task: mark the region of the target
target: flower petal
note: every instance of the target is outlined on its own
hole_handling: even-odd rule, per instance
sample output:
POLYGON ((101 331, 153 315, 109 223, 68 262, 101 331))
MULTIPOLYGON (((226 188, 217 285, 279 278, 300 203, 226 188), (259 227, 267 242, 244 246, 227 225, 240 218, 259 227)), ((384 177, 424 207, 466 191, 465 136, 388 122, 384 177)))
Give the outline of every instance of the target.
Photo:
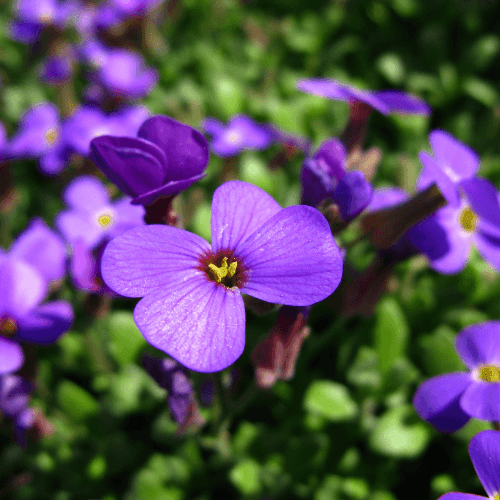
POLYGON ((37 308, 24 317, 20 318, 18 326, 18 336, 20 340, 42 344, 54 343, 59 337, 69 329, 74 319, 74 315, 72 307, 70 303, 65 301, 55 301, 43 305, 37 308))
POLYGON ((93 213, 109 205, 110 201, 108 194, 104 185, 101 181, 94 177, 88 176, 80 176, 73 180, 66 188, 63 195, 64 202, 72 208, 76 210, 88 213, 93 213))
POLYGON ((471 208, 474 213, 479 217, 478 225, 479 229, 483 230, 494 236, 500 237, 500 206, 496 189, 487 179, 473 178, 462 181, 460 186, 465 192, 471 208))
POLYGON ((424 168, 421 173, 418 183, 419 188, 421 188, 427 184, 436 183, 444 198, 453 206, 460 206, 460 198, 458 188, 458 183, 460 179, 450 167, 446 164, 437 162, 436 159, 425 152, 419 152, 419 158, 424 168))
POLYGON ((180 287, 185 282, 204 273, 198 269, 200 256, 210 251, 210 245, 200 237, 181 229, 162 225, 149 225, 132 229, 111 241, 107 246, 102 257, 101 270, 102 276, 107 285, 119 294, 129 297, 141 297, 159 288, 173 284, 180 287))
POLYGON ((73 210, 59 212, 54 219, 55 225, 69 243, 74 244, 80 242, 89 248, 93 248, 101 242, 105 234, 104 230, 99 225, 97 219, 93 222, 87 213, 73 210))
POLYGON ((488 500, 488 498, 487 497, 471 494, 456 492, 450 492, 441 496, 438 500, 488 500))
POLYGON ((241 181, 234 180, 225 183, 216 189, 213 198, 211 216, 211 235, 213 252, 223 249, 235 249, 238 244, 249 236, 266 222, 270 218, 283 208, 268 194, 258 187, 241 181))
POLYGON ((47 284, 40 273, 32 266, 22 261, 13 258, 5 257, 0 258, 0 315, 4 314, 11 315, 16 320, 28 312, 42 301, 47 292, 47 284))
POLYGON ((375 91, 375 96, 389 108, 391 113, 416 114, 428 115, 432 112, 430 106, 424 101, 415 96, 400 91, 392 90, 384 90, 382 91, 375 91))
POLYGON ((105 136, 101 136, 92 140, 90 144, 90 157, 106 176, 125 193, 133 197, 137 196, 162 186, 167 180, 167 172, 168 164, 164 152, 155 144, 140 138, 105 136))
POLYGON ((472 325, 462 330, 457 336, 455 342, 456 349, 459 355, 467 367, 472 370, 484 364, 496 364, 500 365, 500 321, 489 321, 483 323, 472 325))
POLYGON ((47 281, 56 281, 62 279, 65 274, 66 258, 66 249, 63 240, 51 229, 47 225, 42 219, 38 218, 32 220, 27 229, 17 237, 15 241, 9 249, 9 255, 29 263, 41 273, 47 281))
POLYGON ((331 233, 330 227, 322 214, 312 207, 300 205, 285 208, 266 221, 263 225, 235 249, 234 255, 242 259, 244 266, 248 269, 249 279, 241 291, 255 297, 269 302, 290 305, 310 305, 327 297, 336 289, 341 279, 343 263, 340 252, 331 233))
POLYGON ((493 430, 485 430, 475 435, 471 440, 469 446, 469 453, 477 474, 487 494, 491 498, 500 492, 500 432, 493 430))
POLYGON ((120 235, 124 232, 135 227, 145 225, 144 218, 145 210, 143 206, 132 205, 130 197, 125 197, 115 202, 114 202, 112 206, 116 216, 115 222, 108 231, 107 236, 110 239, 120 235))
POLYGON ((0 375, 15 372, 21 367, 24 361, 24 357, 22 349, 17 342, 0 336, 0 375))
POLYGON ((454 432, 464 426, 471 417, 461 409, 459 402, 462 395, 467 388, 473 381, 469 373, 450 373, 431 378, 420 385, 416 392, 413 400, 413 404, 418 415, 432 425, 439 431, 445 433, 449 433, 454 432))
POLYGON ((168 159, 168 181, 181 180, 203 173, 209 161, 209 146, 204 136, 197 130, 189 126, 165 116, 154 116, 144 122, 139 131, 138 136, 155 144, 164 152, 168 159))
POLYGON ((213 372, 222 370, 233 363, 243 352, 245 341, 245 314, 243 301, 239 290, 228 289, 200 276, 189 278, 181 287, 177 282, 161 290, 160 294, 149 294, 139 302, 134 311, 134 319, 147 341, 157 348, 165 352, 190 369, 202 372, 213 372))
POLYGON ((500 382, 487 382, 480 380, 472 383, 465 391, 460 400, 460 407, 470 416, 479 419, 494 422, 500 421, 500 382))
POLYGON ((478 232, 474 234, 473 238, 474 244, 479 252, 487 263, 491 266, 498 272, 500 272, 500 237, 493 237, 486 233, 478 232))

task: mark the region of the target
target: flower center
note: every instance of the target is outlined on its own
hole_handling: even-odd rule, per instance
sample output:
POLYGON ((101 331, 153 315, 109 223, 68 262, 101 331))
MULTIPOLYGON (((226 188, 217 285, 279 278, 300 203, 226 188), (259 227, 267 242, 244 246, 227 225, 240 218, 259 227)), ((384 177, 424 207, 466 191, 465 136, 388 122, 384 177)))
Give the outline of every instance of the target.
POLYGON ((108 214, 103 214, 98 217, 98 221, 99 225, 103 228, 107 228, 108 227, 113 223, 113 219, 112 215, 108 214))
POLYGON ((51 128, 46 131, 45 136, 45 140, 48 145, 51 146, 55 143, 58 137, 58 132, 56 128, 51 128))
POLYGON ((500 367, 495 365, 483 365, 479 367, 478 372, 479 379, 488 382, 500 382, 500 367))
POLYGON ((0 318, 0 335, 1 335, 5 337, 11 337, 15 335, 17 331, 17 326, 16 321, 12 318, 8 316, 3 316, 5 317, 0 318))
POLYGON ((473 232, 476 227, 476 222, 477 216, 468 206, 460 212, 459 219, 460 226, 467 232, 473 232))
POLYGON ((210 252, 201 256, 198 269, 202 270, 205 274, 208 280, 212 281, 225 287, 231 289, 236 287, 241 288, 247 280, 247 275, 246 268, 240 260, 232 255, 232 251, 228 251, 222 250, 214 254, 210 252))
POLYGON ((50 23, 52 21, 53 15, 51 11, 50 10, 46 10, 40 14, 40 19, 41 23, 46 25, 50 23))
POLYGON ((228 141, 233 144, 238 145, 241 141, 242 139, 241 134, 235 131, 233 131, 228 134, 228 141))

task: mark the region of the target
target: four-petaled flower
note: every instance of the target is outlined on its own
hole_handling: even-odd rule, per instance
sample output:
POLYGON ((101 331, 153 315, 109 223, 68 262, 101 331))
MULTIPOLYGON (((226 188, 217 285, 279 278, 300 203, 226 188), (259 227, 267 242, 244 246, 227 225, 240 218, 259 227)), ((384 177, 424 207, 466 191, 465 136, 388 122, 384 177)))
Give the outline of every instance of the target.
POLYGON ((455 341, 456 350, 470 371, 445 374, 437 376, 426 381, 418 389, 414 397, 413 404, 418 414, 441 432, 454 432, 466 424, 471 417, 494 422, 500 421, 500 321, 491 321, 468 327, 461 331, 455 341))
POLYGON ((122 295, 130 297, 144 297, 135 308, 134 319, 148 342, 167 353, 187 367, 197 371, 210 372, 221 370, 233 363, 242 353, 245 341, 245 315, 242 293, 273 303, 304 306, 323 300, 337 288, 342 274, 342 259, 326 220, 316 209, 306 206, 293 206, 282 209, 271 196, 255 186, 239 181, 230 181, 215 190, 212 207, 211 232, 212 246, 198 236, 177 228, 157 225, 135 228, 112 240, 105 250, 102 261, 102 277, 109 287, 122 295))

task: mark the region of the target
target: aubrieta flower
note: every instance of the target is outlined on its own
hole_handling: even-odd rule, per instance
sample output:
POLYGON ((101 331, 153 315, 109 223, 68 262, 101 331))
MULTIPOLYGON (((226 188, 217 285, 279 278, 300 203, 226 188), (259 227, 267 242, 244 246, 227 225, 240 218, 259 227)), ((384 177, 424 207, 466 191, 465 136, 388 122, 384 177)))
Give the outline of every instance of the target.
POLYGON ((481 499, 498 500, 500 497, 500 432, 493 430, 485 430, 475 435, 471 440, 469 444, 469 454, 475 470, 482 485, 488 496, 486 497, 470 494, 454 492, 450 492, 441 496, 439 500, 477 500, 481 499))
POLYGON ((184 190, 203 177, 209 158, 208 143, 201 133, 189 126, 165 116, 155 116, 145 121, 140 128, 137 137, 117 137, 109 135, 96 138, 91 143, 90 159, 102 170, 106 176, 124 192, 133 198, 132 204, 149 205, 162 196, 173 196, 184 190))
POLYGON ((145 297, 135 306, 134 319, 147 341, 168 354, 187 367, 200 372, 220 371, 233 363, 243 352, 245 340, 245 314, 242 293, 273 303, 304 306, 313 304, 329 296, 339 284, 342 273, 342 259, 326 220, 316 209, 306 206, 294 206, 283 209, 267 193, 252 185, 239 181, 230 181, 219 187, 213 196, 211 226, 212 246, 201 238, 184 230, 168 226, 153 225, 133 229, 112 240, 105 250, 102 261, 102 275, 105 282, 116 292, 129 297, 145 297))
POLYGON ((462 196, 459 206, 447 205, 436 212, 435 219, 445 232, 449 247, 449 251, 442 256, 430 259, 430 266, 435 270, 444 274, 451 274, 460 272, 465 266, 469 257, 471 246, 474 245, 482 256, 494 268, 500 272, 500 205, 495 187, 485 179, 471 178, 460 182, 460 189, 462 196))
POLYGON ((454 206, 460 205, 460 194, 459 192, 460 182, 474 177, 478 170, 480 161, 479 157, 473 149, 459 141, 450 134, 441 130, 434 130, 429 135, 429 140, 433 150, 433 156, 423 151, 419 153, 419 158, 424 167, 417 184, 419 190, 424 189, 434 182, 438 187, 448 203, 454 206))
POLYGON ((243 115, 239 115, 232 118, 227 125, 223 125, 220 121, 210 117, 202 122, 202 129, 212 137, 211 147, 215 154, 222 157, 234 156, 244 150, 249 149, 255 149, 259 150, 267 148, 273 141, 274 135, 266 126, 260 125, 247 116, 243 115))
POLYGON ((333 79, 319 78, 313 79, 302 79, 297 82, 296 86, 301 91, 335 100, 339 100, 347 102, 361 102, 386 115, 391 113, 414 114, 419 114, 428 115, 431 111, 430 107, 422 100, 412 95, 400 91, 390 90, 375 91, 365 90, 361 90, 333 79))
POLYGON ((38 270, 48 284, 61 280, 64 276, 66 271, 66 264, 67 256, 65 244, 58 234, 54 231, 40 218, 34 218, 30 223, 26 229, 18 236, 12 244, 7 253, 11 257, 26 262, 38 270))
POLYGON ((142 364, 146 370, 157 383, 159 386, 168 391, 168 402, 172 415, 179 425, 185 421, 194 395, 192 385, 188 377, 187 370, 175 360, 168 358, 160 359, 146 354, 143 355, 142 364))
POLYGON ((27 263, 6 255, 0 255, 0 282, 2 286, 0 290, 0 374, 10 373, 15 371, 22 366, 24 359, 23 354, 18 342, 29 342, 39 344, 47 344, 53 342, 68 330, 73 320, 73 311, 71 305, 65 301, 55 301, 40 305, 47 294, 47 283, 39 272, 33 267, 27 263))
POLYGON ((47 58, 42 64, 39 74, 41 80, 48 84, 57 85, 63 84, 70 79, 73 73, 74 59, 73 51, 69 47, 64 50, 49 56, 47 58))
POLYGON ((55 225, 70 244, 83 243, 88 249, 93 249, 105 240, 109 240, 136 226, 144 224, 143 218, 145 211, 143 207, 131 205, 129 198, 125 197, 117 201, 111 201, 104 185, 96 178, 89 176, 82 176, 73 180, 66 188, 63 194, 63 200, 71 209, 62 211, 55 217, 55 225))
POLYGON ((495 422, 500 421, 500 321, 490 321, 468 327, 461 331, 457 336, 455 342, 456 349, 462 360, 470 371, 445 374, 434 377, 424 382, 418 389, 413 400, 413 404, 418 414, 441 432, 454 432, 467 423, 470 418, 477 418, 483 420, 495 422))
POLYGON ((35 417, 34 411, 28 407, 30 393, 33 389, 32 385, 27 381, 18 375, 6 374, 8 375, 0 375, 0 413, 9 419, 12 420, 17 441, 22 446, 26 446, 26 431, 33 425, 35 417))
POLYGON ((363 173, 359 171, 346 171, 347 154, 343 145, 338 139, 332 139, 324 142, 311 158, 305 160, 300 174, 302 189, 302 203, 317 207, 324 199, 330 198, 336 203, 344 221, 351 220, 361 213, 370 202, 373 191, 371 185, 367 182, 363 173))

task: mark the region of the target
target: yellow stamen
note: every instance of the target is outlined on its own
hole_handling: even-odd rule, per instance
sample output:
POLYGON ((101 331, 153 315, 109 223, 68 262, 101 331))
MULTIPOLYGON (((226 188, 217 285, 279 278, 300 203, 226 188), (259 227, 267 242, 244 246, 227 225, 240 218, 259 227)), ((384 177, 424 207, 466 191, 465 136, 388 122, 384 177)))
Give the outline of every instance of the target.
POLYGON ((224 257, 220 267, 215 266, 212 262, 208 266, 214 275, 214 276, 219 284, 225 276, 233 277, 236 271, 237 265, 236 261, 232 263, 228 266, 227 257, 224 257))
POLYGON ((58 133, 57 129, 53 128, 51 128, 46 131, 45 136, 45 140, 48 145, 53 145, 56 141, 58 137, 58 133))
POLYGON ((478 374, 479 378, 484 381, 489 382, 500 382, 500 367, 493 365, 483 365, 479 367, 478 374))
POLYGON ((108 214, 103 214, 98 217, 98 221, 99 225, 103 228, 105 228, 111 225, 113 221, 113 219, 112 215, 108 214))
POLYGON ((459 216, 459 222, 461 226, 465 231, 469 232, 473 232, 476 227, 476 221, 477 217, 475 213, 468 207, 462 210, 459 216))
POLYGON ((241 141, 241 135, 237 132, 233 131, 228 134, 228 141, 232 143, 233 144, 239 144, 241 141))
POLYGON ((7 316, 7 317, 2 318, 0 321, 0 335, 7 337, 11 337, 15 335, 17 331, 17 326, 15 321, 11 318, 7 316))
POLYGON ((48 24, 52 21, 53 15, 51 11, 50 10, 43 12, 40 16, 40 20, 42 24, 48 24))

